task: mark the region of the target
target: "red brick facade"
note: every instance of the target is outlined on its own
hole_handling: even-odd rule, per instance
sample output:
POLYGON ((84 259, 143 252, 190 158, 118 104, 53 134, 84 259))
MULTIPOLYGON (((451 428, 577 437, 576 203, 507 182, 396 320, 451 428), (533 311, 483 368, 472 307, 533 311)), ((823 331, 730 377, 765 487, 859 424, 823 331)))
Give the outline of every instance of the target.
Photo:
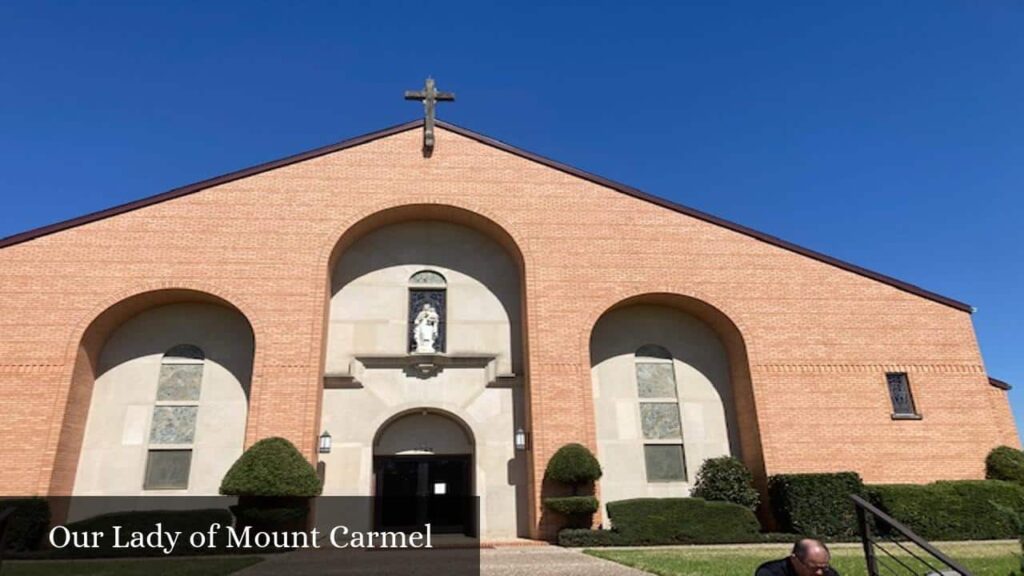
POLYGON ((592 327, 604 311, 635 297, 686 307, 718 329, 730 351, 745 458, 759 473, 856 470, 869 482, 910 482, 983 477, 985 453, 998 444, 1020 445, 1005 391, 989 385, 969 314, 956 307, 651 202, 472 139, 463 132, 439 127, 433 157, 422 157, 420 130, 415 126, 364 143, 0 248, 0 404, 0 435, 6 464, 0 468, 0 492, 7 494, 70 493, 91 392, 93 363, 107 333, 127 317, 158 303, 199 299, 222 301, 240 310, 251 323, 257 342, 246 443, 271 435, 286 436, 313 458, 320 410, 329 269, 334 258, 356 234, 395 219, 440 218, 475 226, 501 240, 522 261, 526 374, 531 422, 534 486, 538 486, 548 457, 566 441, 595 442, 588 341, 592 327), (886 371, 908 372, 921 421, 893 421, 885 380, 886 371))

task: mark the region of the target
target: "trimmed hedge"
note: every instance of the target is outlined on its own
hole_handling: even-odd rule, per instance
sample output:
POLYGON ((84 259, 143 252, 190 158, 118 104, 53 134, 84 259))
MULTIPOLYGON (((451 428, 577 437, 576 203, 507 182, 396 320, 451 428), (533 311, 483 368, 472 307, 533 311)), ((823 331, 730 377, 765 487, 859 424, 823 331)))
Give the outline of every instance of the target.
POLYGON ((750 509, 735 504, 723 502, 710 502, 697 498, 642 498, 608 503, 606 507, 610 519, 621 545, 697 544, 760 542, 759 523, 750 509))
POLYGON ((580 515, 591 515, 598 511, 599 506, 597 499, 592 496, 572 496, 568 497, 554 497, 543 499, 544 506, 550 510, 567 516, 580 515))
POLYGON ((306 498, 319 495, 321 491, 321 483, 315 468, 303 457, 291 442, 281 437, 272 437, 258 441, 245 452, 227 472, 220 487, 220 493, 224 495, 243 496, 306 498))
POLYGON ((705 500, 730 502, 754 510, 760 502, 760 496, 753 486, 753 476, 742 462, 732 456, 724 456, 706 460, 699 469, 691 496, 705 500))
POLYGON ((568 529, 564 529, 558 532, 558 545, 564 547, 594 547, 617 546, 627 546, 632 544, 622 537, 620 533, 612 530, 568 529))
POLYGON ((986 459, 986 479, 1001 480, 1024 484, 1024 452, 1008 446, 1001 446, 991 450, 986 459))
POLYGON ((850 539, 858 534, 854 505, 848 496, 852 494, 865 495, 865 488, 859 475, 853 472, 806 474, 784 474, 772 476, 769 480, 769 492, 773 512, 783 531, 813 537, 829 539, 850 539))
POLYGON ((1024 486, 1009 482, 994 480, 966 480, 962 481, 942 481, 924 485, 874 485, 869 487, 871 498, 878 507, 922 537, 928 540, 964 540, 1015 539, 1019 537, 1015 523, 1011 517, 997 509, 994 503, 1013 509, 1024 512, 1024 486))
POLYGON ((572 486, 574 496, 579 485, 594 482, 602 477, 602 470, 598 461, 586 447, 577 443, 571 443, 563 446, 552 456, 547 465, 545 475, 550 480, 572 486))
POLYGON ((49 504, 46 500, 39 498, 17 498, 0 500, 0 512, 11 507, 15 510, 9 520, 4 543, 4 550, 19 552, 34 550, 38 549, 48 529, 51 517, 49 504))
MULTIPOLYGON (((637 545, 637 543, 628 541, 620 533, 613 530, 563 529, 558 534, 558 545, 565 547, 596 547, 619 546, 630 546, 637 545)), ((784 533, 762 533, 757 541, 761 543, 780 543, 791 544, 800 539, 800 535, 784 533)))

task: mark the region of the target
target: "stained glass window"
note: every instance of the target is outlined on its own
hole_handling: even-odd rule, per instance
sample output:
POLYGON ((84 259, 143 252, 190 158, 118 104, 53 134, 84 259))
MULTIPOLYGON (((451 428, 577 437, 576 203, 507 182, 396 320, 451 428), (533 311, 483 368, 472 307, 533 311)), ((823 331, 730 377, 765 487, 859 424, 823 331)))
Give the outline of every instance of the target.
POLYGON ((686 481, 685 457, 682 428, 673 356, 667 349, 658 345, 646 344, 635 351, 635 372, 640 414, 641 433, 644 440, 644 457, 648 482, 686 481))
POLYGON ((175 449, 148 449, 145 476, 143 482, 144 489, 187 489, 192 457, 191 445, 195 442, 196 428, 205 362, 205 354, 199 347, 189 344, 180 344, 169 349, 162 358, 150 428, 149 443, 151 447, 167 446, 175 449))
POLYGON ((646 473, 648 482, 686 481, 686 470, 683 449, 682 445, 645 445, 644 450, 646 473))
POLYGON ((911 391, 908 377, 906 373, 887 373, 886 376, 890 398, 894 414, 901 415, 917 415, 911 391))
POLYGON ((441 353, 446 350, 446 321, 447 317, 446 280, 441 274, 431 270, 425 270, 416 273, 410 279, 409 283, 408 348, 410 352, 424 352, 428 350, 432 352, 441 353), (417 342, 417 319, 422 315, 433 315, 436 323, 436 334, 427 328, 426 339, 422 333, 419 339, 424 341, 422 348, 417 342))

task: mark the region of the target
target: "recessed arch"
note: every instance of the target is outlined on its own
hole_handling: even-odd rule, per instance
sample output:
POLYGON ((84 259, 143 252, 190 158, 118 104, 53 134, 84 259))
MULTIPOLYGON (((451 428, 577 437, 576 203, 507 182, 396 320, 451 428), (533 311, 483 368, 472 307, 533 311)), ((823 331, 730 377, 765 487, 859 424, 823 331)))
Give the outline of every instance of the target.
MULTIPOLYGON (((323 368, 328 384, 321 396, 320 424, 334 435, 354 436, 352 451, 379 457, 379 438, 359 435, 356 430, 374 431, 373 424, 407 409, 410 401, 423 406, 459 406, 459 415, 467 414, 482 441, 474 445, 473 462, 478 469, 476 493, 499 502, 488 525, 495 536, 525 535, 529 523, 530 455, 513 447, 516 429, 529 429, 525 278, 525 259, 519 243, 499 220, 486 213, 450 204, 421 203, 391 206, 359 216, 340 233, 328 259, 324 317, 323 368), (421 313, 426 302, 440 316, 433 323, 421 313), (443 305, 423 299, 443 296, 443 305), (433 340, 427 332, 434 326, 438 328, 433 340)), ((325 493, 351 494, 372 490, 375 480, 364 472, 341 472, 341 455, 325 454, 325 493)), ((428 456, 426 451, 395 457, 428 456)))
MULTIPOLYGON (((662 307, 684 314, 707 326, 721 344, 728 362, 728 385, 731 390, 735 425, 739 456, 753 473, 757 482, 763 487, 766 481, 764 461, 746 342, 744 335, 736 322, 716 306, 703 299, 679 293, 665 292, 651 292, 623 296, 619 300, 603 306, 601 310, 592 316, 593 321, 586 336, 589 360, 592 366, 608 358, 595 348, 592 340, 596 329, 603 319, 613 312, 636 306, 647 306, 662 307)), ((678 350, 653 342, 645 341, 634 349, 621 351, 630 354, 639 361, 641 354, 655 357, 667 354, 677 359, 686 350, 678 350)))
MULTIPOLYGON (((208 359, 237 375, 246 384, 245 395, 250 393, 248 387, 253 369, 255 342, 255 333, 249 317, 225 297, 205 290, 180 287, 156 287, 122 295, 104 305, 76 334, 74 363, 57 438, 54 465, 48 479, 48 493, 55 495, 71 495, 74 489, 95 383, 119 358, 103 358, 104 347, 117 330, 137 317, 162 307, 180 305, 203 305, 220 310, 237 319, 247 341, 248 357, 239 361, 226 359, 215 354, 208 359)), ((124 352, 127 356, 144 354, 151 355, 157 359, 158 364, 172 355, 171 361, 195 361, 195 356, 200 355, 205 362, 208 353, 188 342, 179 340, 163 344, 139 341, 132 343, 133 350, 124 352)))

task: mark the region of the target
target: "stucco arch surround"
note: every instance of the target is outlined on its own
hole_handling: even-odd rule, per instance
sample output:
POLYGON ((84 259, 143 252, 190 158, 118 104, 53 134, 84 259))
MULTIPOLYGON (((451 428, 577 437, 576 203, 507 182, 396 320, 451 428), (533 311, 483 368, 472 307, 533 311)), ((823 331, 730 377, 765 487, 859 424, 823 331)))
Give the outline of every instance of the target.
MULTIPOLYGON (((506 350, 505 340, 488 340, 467 348, 456 347, 452 328, 449 352, 453 358, 489 353, 490 343, 499 342, 490 384, 481 378, 493 368, 446 368, 438 375, 452 387, 446 392, 417 392, 427 382, 410 385, 408 403, 394 404, 393 386, 407 386, 376 369, 366 394, 326 390, 319 395, 317 433, 327 429, 335 439, 338 450, 322 457, 326 470, 325 490, 338 490, 345 494, 369 489, 369 464, 376 433, 387 422, 410 410, 441 410, 453 414, 473 432, 476 494, 481 497, 483 534, 491 524, 497 538, 527 534, 531 520, 527 519, 533 499, 532 458, 528 452, 513 452, 512 443, 516 421, 528 428, 530 396, 527 280, 528 256, 510 224, 489 211, 465 204, 430 200, 411 194, 408 202, 390 204, 363 211, 345 223, 320 261, 324 267, 322 339, 320 353, 320 373, 346 373, 350 356, 375 355, 400 356, 408 352, 394 346, 394 325, 398 319, 391 310, 386 317, 391 324, 378 344, 337 339, 338 328, 332 324, 340 310, 350 310, 352 292, 345 291, 367 278, 386 279, 388 292, 371 295, 386 307, 394 304, 396 270, 406 268, 408 273, 434 268, 449 280, 449 311, 477 308, 485 315, 468 319, 453 312, 452 318, 490 337, 502 321, 509 331, 506 350), (373 422, 360 422, 359 431, 340 423, 345 406, 355 402, 376 402, 378 392, 388 399, 385 413, 372 416, 373 422), (391 250, 385 239, 401 238, 406 242, 416 242, 407 232, 433 226, 449 240, 430 241, 423 251, 391 250), (464 241, 452 254, 435 252, 451 240, 455 228, 465 231, 464 241), (471 260, 464 260, 475 237, 487 241, 471 260), (514 517, 509 523, 489 522, 489 515, 514 517), (500 406, 500 413, 484 419, 481 414, 500 406), (367 246, 382 246, 382 252, 366 251, 367 246), (450 399, 461 398, 450 404, 438 403, 442 397, 450 399), (492 315, 499 308, 504 311, 504 320, 492 315), (485 262, 501 259, 501 265, 489 266, 485 262), (344 471, 338 462, 348 459, 344 471), (486 292, 483 299, 469 306, 486 292)), ((368 320, 345 317, 346 326, 368 320)))
MULTIPOLYGON (((593 358, 591 339, 600 320, 609 312, 636 305, 661 306, 677 310, 694 318, 711 328, 720 341, 726 352, 734 415, 734 419, 738 426, 737 436, 741 458, 754 475, 755 481, 762 489, 766 489, 766 472, 751 371, 751 365, 745 333, 737 315, 728 313, 707 294, 689 294, 676 287, 660 287, 652 291, 622 290, 614 293, 600 305, 593 308, 589 314, 580 335, 583 354, 581 365, 590 366, 593 358)), ((591 397, 590 405, 591 421, 594 422, 593 401, 591 397)), ((588 385, 585 389, 590 391, 588 370, 588 385)))
MULTIPOLYGON (((40 492, 52 495, 70 495, 73 491, 96 379, 101 375, 100 359, 106 343, 117 329, 133 318, 149 310, 173 304, 208 304, 228 310, 242 318, 252 339, 251 376, 247 393, 251 398, 258 394, 258 379, 260 358, 256 344, 258 329, 242 300, 219 287, 204 284, 156 283, 132 287, 113 294, 93 308, 74 329, 69 337, 67 352, 71 372, 66 379, 67 385, 56 405, 50 442, 54 455, 52 468, 43 470, 40 479, 40 492)), ((248 423, 253 421, 251 411, 248 423)))

